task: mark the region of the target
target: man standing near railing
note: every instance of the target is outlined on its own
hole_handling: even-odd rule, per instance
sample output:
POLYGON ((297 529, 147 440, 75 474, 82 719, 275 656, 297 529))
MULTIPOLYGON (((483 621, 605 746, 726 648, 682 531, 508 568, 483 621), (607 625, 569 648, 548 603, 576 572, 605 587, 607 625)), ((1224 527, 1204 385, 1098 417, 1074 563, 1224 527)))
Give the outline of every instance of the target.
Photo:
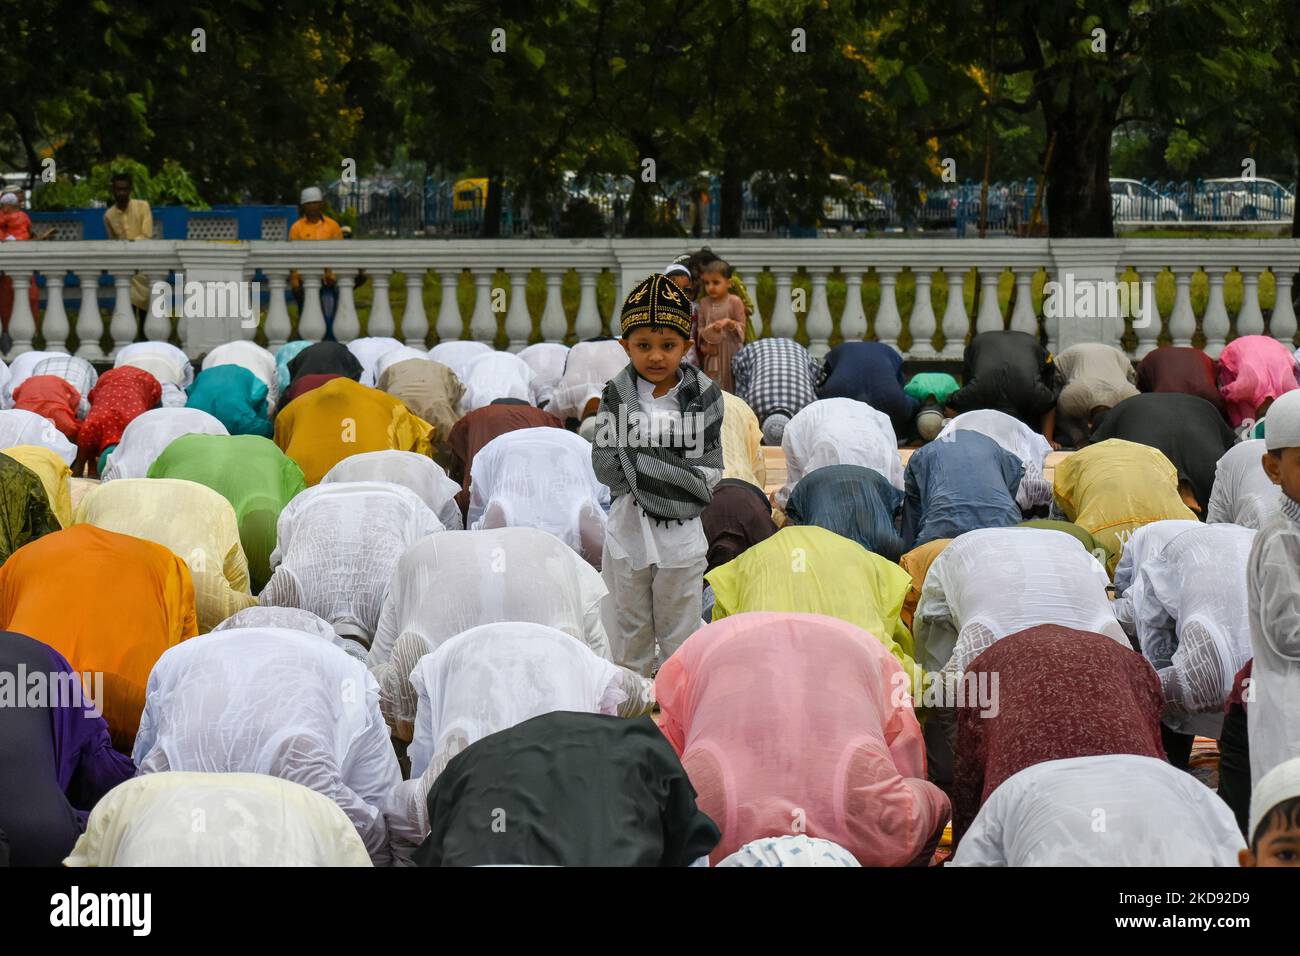
MULTIPOLYGON (((301 192, 300 201, 303 215, 291 226, 289 240, 340 240, 345 238, 338 222, 323 214, 323 195, 318 187, 308 187, 301 192)), ((326 338, 332 338, 332 325, 337 302, 337 289, 335 275, 327 268, 322 278, 320 288, 320 302, 326 328, 326 338)), ((291 290, 301 315, 306 301, 300 274, 295 269, 290 276, 291 290)))
MULTIPOLYGON (((151 208, 147 200, 131 198, 133 183, 129 173, 115 173, 111 181, 113 203, 104 213, 104 222, 107 238, 115 240, 152 240, 154 230, 151 208)), ((138 271, 132 276, 131 289, 131 300, 138 319, 142 320, 149 304, 149 279, 138 271)))

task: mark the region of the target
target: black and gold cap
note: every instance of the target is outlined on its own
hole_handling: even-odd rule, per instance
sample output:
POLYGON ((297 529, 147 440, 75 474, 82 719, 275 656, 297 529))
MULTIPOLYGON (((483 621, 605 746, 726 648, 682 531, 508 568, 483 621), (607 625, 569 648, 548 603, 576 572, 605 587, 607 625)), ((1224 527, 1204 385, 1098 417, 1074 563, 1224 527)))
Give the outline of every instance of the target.
POLYGON ((673 281, 663 274, 655 273, 638 283, 627 296, 621 310, 621 335, 626 336, 632 330, 641 326, 667 326, 679 331, 685 338, 690 339, 692 319, 692 305, 686 295, 673 281))

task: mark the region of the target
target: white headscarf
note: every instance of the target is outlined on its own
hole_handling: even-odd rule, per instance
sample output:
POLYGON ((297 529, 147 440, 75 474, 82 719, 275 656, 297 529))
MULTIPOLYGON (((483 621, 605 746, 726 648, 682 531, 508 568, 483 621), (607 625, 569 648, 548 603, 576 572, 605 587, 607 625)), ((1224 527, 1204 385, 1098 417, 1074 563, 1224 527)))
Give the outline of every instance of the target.
POLYGON ((843 847, 831 841, 799 835, 787 836, 758 839, 748 843, 718 863, 717 867, 860 867, 859 862, 843 847))
POLYGON ((336 463, 321 480, 320 485, 343 482, 382 481, 401 485, 418 495, 447 530, 463 530, 463 516, 455 497, 460 491, 460 485, 450 479, 439 465, 427 456, 413 452, 397 450, 380 450, 352 455, 336 463))
POLYGON ((228 430, 222 422, 207 412, 198 409, 173 407, 151 409, 140 414, 127 425, 116 448, 110 453, 102 478, 105 482, 120 479, 147 477, 149 468, 174 440, 185 435, 194 434, 228 436, 228 430))

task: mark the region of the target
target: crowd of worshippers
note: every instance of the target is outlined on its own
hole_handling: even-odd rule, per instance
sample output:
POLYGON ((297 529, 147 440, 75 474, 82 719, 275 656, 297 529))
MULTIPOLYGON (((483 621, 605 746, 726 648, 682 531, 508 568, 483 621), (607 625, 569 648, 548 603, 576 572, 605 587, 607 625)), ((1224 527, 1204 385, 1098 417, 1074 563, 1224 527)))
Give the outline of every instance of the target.
POLYGON ((1158 347, 1136 365, 1111 345, 1078 344, 1053 357, 1023 332, 981 332, 966 347, 962 379, 929 371, 904 378, 902 356, 883 343, 843 342, 819 362, 796 340, 755 337, 749 296, 714 256, 685 257, 633 287, 615 318, 618 336, 504 352, 467 340, 418 349, 394 339, 221 345, 195 361, 165 342, 122 347, 108 372, 67 353, 26 352, 0 368, 0 559, 0 859, 16 865, 1052 865, 1297 865, 1300 861, 1300 392, 1291 348, 1265 336, 1238 337, 1215 362, 1198 349, 1158 347), (1218 741, 1217 791, 1190 772, 1196 737, 1218 741), (763 445, 782 448, 787 478, 769 482, 763 445))

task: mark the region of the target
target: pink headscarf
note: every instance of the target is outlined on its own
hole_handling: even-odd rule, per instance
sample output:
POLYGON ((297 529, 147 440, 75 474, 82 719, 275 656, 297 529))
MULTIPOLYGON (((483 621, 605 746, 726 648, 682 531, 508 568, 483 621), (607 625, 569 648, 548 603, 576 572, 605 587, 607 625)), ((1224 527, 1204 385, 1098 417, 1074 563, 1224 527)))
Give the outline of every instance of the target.
POLYGON ((840 619, 808 614, 757 612, 734 615, 696 631, 662 667, 654 684, 662 712, 662 727, 698 792, 698 804, 720 827, 723 838, 710 856, 714 864, 754 839, 802 833, 842 845, 865 867, 912 864, 950 818, 950 802, 943 792, 926 780, 924 745, 905 672, 879 641, 865 631, 840 619))
POLYGON ((1246 419, 1255 417, 1258 406, 1300 386, 1296 377, 1296 360, 1292 350, 1274 338, 1262 335, 1247 335, 1236 339, 1225 347, 1219 358, 1219 389, 1226 402, 1231 426, 1236 427, 1246 419))

